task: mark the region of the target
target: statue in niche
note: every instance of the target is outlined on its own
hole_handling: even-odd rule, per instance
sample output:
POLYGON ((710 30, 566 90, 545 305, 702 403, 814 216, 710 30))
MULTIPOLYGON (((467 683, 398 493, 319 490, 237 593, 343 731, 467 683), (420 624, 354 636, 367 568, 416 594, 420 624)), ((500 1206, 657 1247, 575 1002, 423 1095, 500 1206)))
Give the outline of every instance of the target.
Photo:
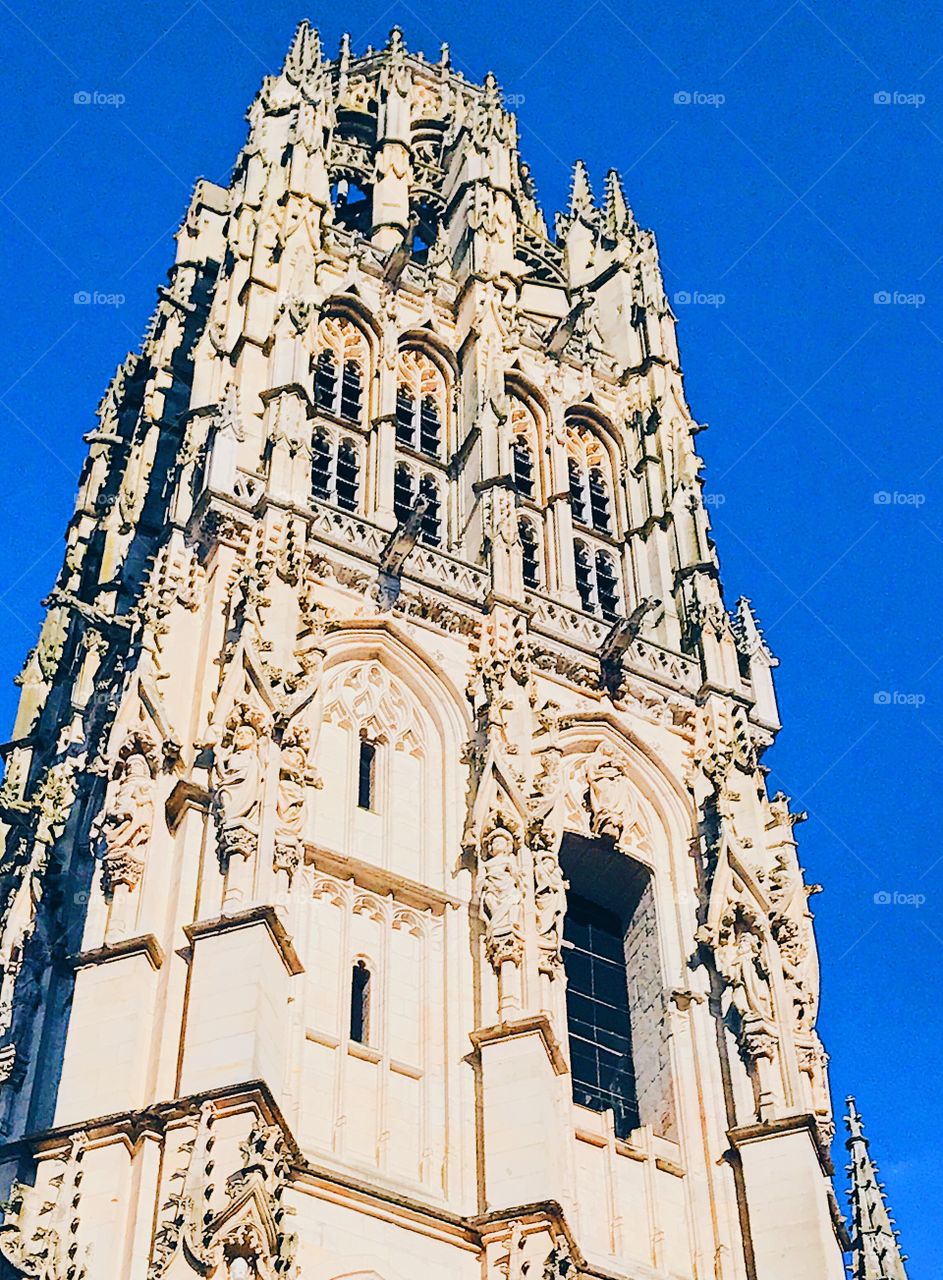
POLYGON ((725 922, 722 928, 717 953, 718 966, 731 985, 734 1005, 745 1022, 758 1020, 771 1021, 773 1017, 772 997, 769 972, 762 939, 742 912, 737 909, 725 922))
POLYGON ((298 725, 288 728, 282 741, 276 807, 275 870, 284 870, 291 877, 299 864, 307 810, 307 788, 312 785, 320 786, 320 779, 315 778, 309 771, 310 733, 306 726, 298 725))
POLYGON ((155 762, 156 753, 153 744, 134 735, 124 745, 115 766, 103 809, 93 827, 93 834, 105 848, 102 866, 102 883, 107 896, 112 897, 120 885, 132 891, 141 880, 154 820, 155 762))
POLYGON ((226 730, 217 761, 214 794, 214 807, 221 837, 223 855, 228 858, 234 853, 247 858, 255 851, 258 835, 258 823, 261 807, 262 764, 261 744, 268 731, 268 718, 264 713, 243 703, 236 706, 227 721, 226 730))
POLYGON ((541 959, 539 968, 553 976, 562 961, 562 944, 563 924, 566 911, 568 881, 564 878, 558 857, 551 847, 537 844, 533 847, 534 863, 535 902, 541 959))
POLYGON ((496 969, 507 960, 519 961, 522 946, 523 886, 515 838, 505 826, 499 824, 486 837, 482 846, 482 880, 479 897, 479 909, 485 925, 486 950, 490 961, 496 969))

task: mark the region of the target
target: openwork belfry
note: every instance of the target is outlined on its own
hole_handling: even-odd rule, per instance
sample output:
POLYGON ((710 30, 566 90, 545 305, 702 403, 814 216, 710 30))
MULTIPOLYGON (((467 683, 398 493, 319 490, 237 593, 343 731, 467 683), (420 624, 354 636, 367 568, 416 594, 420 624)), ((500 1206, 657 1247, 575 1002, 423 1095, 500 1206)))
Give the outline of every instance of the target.
MULTIPOLYGON (((767 794, 762 758, 779 728, 770 653, 746 599, 729 612, 722 596, 675 337, 652 234, 638 225, 613 172, 598 203, 579 163, 568 207, 549 230, 495 79, 472 85, 449 65, 408 52, 397 29, 382 50, 327 58, 304 22, 279 73, 264 79, 229 186, 197 183, 143 347, 123 361, 99 405, 64 557, 37 643, 22 668, 20 712, 5 752, 0 959, 0 1158, 8 1191, 0 1228, 3 1275, 51 1280, 560 1280, 840 1280, 849 1238, 831 1186, 828 1061, 817 1032, 818 976, 812 920, 787 797, 767 794)), ((856 1280, 904 1276, 854 1118, 856 1280)))

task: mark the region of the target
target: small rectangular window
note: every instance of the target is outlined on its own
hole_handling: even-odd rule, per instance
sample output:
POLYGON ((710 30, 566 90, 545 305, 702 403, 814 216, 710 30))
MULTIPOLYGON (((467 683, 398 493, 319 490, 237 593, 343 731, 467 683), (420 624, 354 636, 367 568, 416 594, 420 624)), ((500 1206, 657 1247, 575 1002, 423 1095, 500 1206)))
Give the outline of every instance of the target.
POLYGON ((363 740, 360 743, 358 769, 358 805, 361 809, 372 810, 374 806, 375 776, 376 760, 376 745, 363 740))
POLYGON ((351 988, 350 1035, 351 1040, 365 1045, 369 1043, 370 1029, 370 996, 371 974, 364 961, 360 960, 353 966, 351 988))

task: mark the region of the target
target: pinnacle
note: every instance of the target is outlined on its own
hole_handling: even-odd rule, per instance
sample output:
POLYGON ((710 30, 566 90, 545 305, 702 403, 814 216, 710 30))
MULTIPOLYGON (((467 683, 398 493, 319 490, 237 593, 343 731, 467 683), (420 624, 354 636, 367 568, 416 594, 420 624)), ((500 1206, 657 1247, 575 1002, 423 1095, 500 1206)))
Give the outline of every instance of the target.
POLYGON ((569 211, 571 216, 575 217, 591 215, 595 213, 595 204, 586 166, 583 160, 579 159, 575 162, 571 182, 570 202, 569 211))
POLYGON ((298 25, 285 60, 283 71, 286 77, 294 83, 301 83, 321 64, 321 48, 319 35, 316 29, 311 26, 307 19, 303 19, 298 25))
POLYGON ((610 169, 606 176, 604 202, 604 220, 606 231, 612 238, 616 238, 633 224, 634 216, 626 200, 620 176, 615 169, 610 169))

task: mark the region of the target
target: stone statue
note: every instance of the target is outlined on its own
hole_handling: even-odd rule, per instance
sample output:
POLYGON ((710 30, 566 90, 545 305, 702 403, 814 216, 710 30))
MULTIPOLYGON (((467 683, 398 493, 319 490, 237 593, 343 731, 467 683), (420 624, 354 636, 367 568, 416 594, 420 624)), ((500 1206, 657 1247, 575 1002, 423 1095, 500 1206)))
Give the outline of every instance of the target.
POLYGON ((542 971, 553 974, 562 961, 562 939, 563 923, 566 910, 566 890, 569 884, 564 878, 558 858, 550 847, 534 849, 535 901, 542 971))
POLYGON ((520 961, 522 942, 523 886, 515 839, 505 826, 497 826, 487 835, 482 848, 482 880, 479 898, 479 909, 486 929, 486 948, 490 962, 496 969, 506 960, 520 961))
POLYGON ((591 821, 591 829, 594 835, 611 837, 617 844, 623 843, 626 837, 637 824, 636 809, 628 782, 619 759, 610 747, 601 743, 589 759, 586 766, 587 798, 591 821))
POLYGON ((116 766, 113 786, 95 828, 105 847, 102 872, 103 886, 110 896, 120 883, 132 888, 139 883, 144 867, 144 860, 152 829, 154 812, 154 779, 150 762, 140 750, 136 749, 116 766))
POLYGON ((744 1020, 759 1019, 771 1021, 773 1016, 770 976, 765 957, 762 939, 739 911, 726 921, 717 950, 718 965, 732 987, 734 1005, 744 1020))
POLYGON ((262 762, 260 749, 262 738, 268 733, 268 719, 265 713, 240 703, 234 709, 227 722, 226 731, 217 760, 214 793, 214 807, 221 838, 221 852, 225 859, 235 854, 248 858, 257 848, 259 818, 261 807, 262 762))
POLYGON ((289 728, 282 741, 276 809, 275 860, 276 870, 286 871, 290 878, 299 864, 307 810, 307 786, 315 783, 308 771, 310 736, 308 729, 300 725, 289 728))

